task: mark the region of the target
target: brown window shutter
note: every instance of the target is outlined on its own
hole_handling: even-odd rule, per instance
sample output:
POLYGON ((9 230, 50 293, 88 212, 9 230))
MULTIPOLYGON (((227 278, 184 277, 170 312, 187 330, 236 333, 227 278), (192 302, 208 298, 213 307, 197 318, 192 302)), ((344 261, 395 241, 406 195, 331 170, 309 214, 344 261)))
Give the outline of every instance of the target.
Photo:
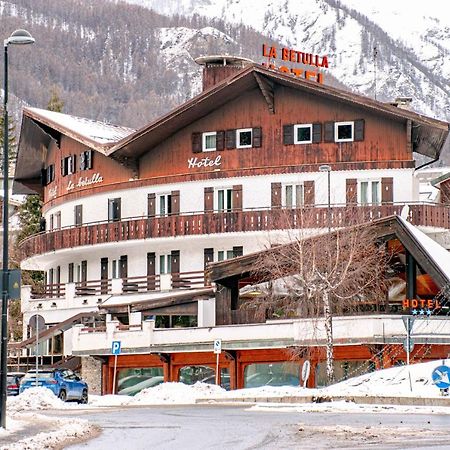
POLYGON ((334 122, 325 122, 324 127, 324 141, 327 142, 333 142, 335 141, 334 132, 334 122))
POLYGON ((178 250, 172 250, 171 253, 171 273, 178 274, 180 273, 180 251, 178 250))
POLYGON ((156 213, 156 194, 154 193, 149 193, 148 196, 148 216, 150 217, 154 217, 156 213))
POLYGON ((283 144, 286 145, 290 145, 294 144, 294 126, 292 125, 284 125, 283 128, 283 144))
POLYGON ((65 159, 61 159, 61 176, 66 176, 67 174, 66 168, 65 159))
POLYGON ((385 177, 387 178, 382 178, 381 183, 381 187, 382 191, 381 198, 383 204, 389 204, 393 203, 393 178, 391 177, 385 177))
POLYGON ((214 249, 212 248, 205 248, 204 251, 204 266, 205 270, 208 263, 212 263, 214 260, 214 249))
POLYGON ((193 153, 198 153, 202 152, 202 134, 197 132, 198 133, 192 133, 192 149, 193 153))
POLYGON ((233 249, 233 257, 238 257, 243 256, 243 247, 241 246, 234 246, 233 249))
POLYGON ((256 127, 258 128, 253 128, 252 133, 252 141, 253 139, 252 145, 253 147, 257 148, 261 147, 262 143, 262 128, 260 127, 256 127))
POLYGON ((346 204, 349 205, 353 205, 357 203, 357 180, 355 179, 346 179, 346 204))
POLYGON ((204 190, 204 211, 207 212, 212 212, 214 207, 214 189, 211 187, 205 187, 204 190))
POLYGON ((304 188, 305 192, 304 195, 305 205, 307 206, 311 206, 315 204, 315 185, 314 181, 305 181, 304 184, 304 188))
POLYGON ((281 207, 281 196, 282 198, 281 192, 282 190, 281 183, 272 183, 271 186, 271 204, 272 208, 277 207, 281 207))
POLYGON ((233 188, 233 198, 232 200, 233 210, 242 210, 243 205, 242 192, 242 185, 234 185, 233 188))
POLYGON ((219 151, 224 150, 225 136, 225 131, 217 131, 216 134, 216 150, 219 151))
POLYGON ((322 124, 320 123, 314 123, 312 126, 312 142, 315 143, 320 143, 322 139, 322 124))
POLYGON ((364 139, 364 133, 365 123, 364 119, 354 120, 354 141, 363 141, 364 139))
POLYGON ((229 149, 235 149, 236 147, 236 130, 234 129, 230 130, 226 130, 225 136, 225 140, 226 148, 229 149))
POLYGON ((180 210, 180 191, 178 190, 177 191, 173 191, 172 190, 170 199, 171 203, 171 214, 179 214, 180 210))
POLYGON ((147 280, 147 289, 150 290, 154 290, 156 286, 155 280, 156 266, 156 256, 154 252, 150 252, 148 253, 147 254, 147 276, 149 277, 147 280))

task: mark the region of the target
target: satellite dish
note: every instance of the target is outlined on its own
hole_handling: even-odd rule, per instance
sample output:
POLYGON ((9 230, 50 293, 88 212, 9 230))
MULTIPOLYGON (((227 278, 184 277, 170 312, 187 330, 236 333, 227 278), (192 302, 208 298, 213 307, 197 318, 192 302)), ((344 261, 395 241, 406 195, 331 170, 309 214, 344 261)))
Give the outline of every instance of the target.
POLYGON ((401 218, 405 220, 405 221, 409 219, 408 218, 410 210, 409 205, 404 205, 402 209, 400 214, 401 218))

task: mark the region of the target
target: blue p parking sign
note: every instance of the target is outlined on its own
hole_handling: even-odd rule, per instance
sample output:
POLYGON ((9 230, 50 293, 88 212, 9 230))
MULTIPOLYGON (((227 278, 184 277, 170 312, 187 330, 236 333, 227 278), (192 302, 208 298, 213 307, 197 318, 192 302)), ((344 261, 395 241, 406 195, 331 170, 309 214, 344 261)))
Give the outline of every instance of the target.
POLYGON ((113 355, 119 355, 121 351, 121 341, 112 341, 112 347, 111 351, 113 355))

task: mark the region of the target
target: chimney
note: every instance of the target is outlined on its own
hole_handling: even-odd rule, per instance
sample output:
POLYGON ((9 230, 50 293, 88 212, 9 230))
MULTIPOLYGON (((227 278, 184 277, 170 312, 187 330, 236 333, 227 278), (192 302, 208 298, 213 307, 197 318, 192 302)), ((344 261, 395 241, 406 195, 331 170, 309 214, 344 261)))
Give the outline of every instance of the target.
POLYGON ((402 109, 411 110, 412 97, 397 97, 394 102, 390 103, 392 105, 402 109))
POLYGON ((196 58, 195 62, 200 65, 204 66, 203 71, 203 91, 208 90, 226 78, 250 65, 255 63, 251 60, 243 57, 224 55, 213 55, 211 56, 204 56, 196 58))

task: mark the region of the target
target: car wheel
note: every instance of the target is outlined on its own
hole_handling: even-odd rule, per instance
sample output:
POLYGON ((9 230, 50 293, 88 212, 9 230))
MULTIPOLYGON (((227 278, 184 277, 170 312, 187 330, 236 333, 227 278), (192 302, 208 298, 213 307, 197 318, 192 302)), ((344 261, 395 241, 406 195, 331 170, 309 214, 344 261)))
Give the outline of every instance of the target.
POLYGON ((67 400, 67 395, 65 390, 61 390, 59 393, 58 398, 64 402, 67 400))
POLYGON ((88 402, 88 392, 85 388, 82 393, 81 399, 79 401, 80 404, 87 404, 88 402))

